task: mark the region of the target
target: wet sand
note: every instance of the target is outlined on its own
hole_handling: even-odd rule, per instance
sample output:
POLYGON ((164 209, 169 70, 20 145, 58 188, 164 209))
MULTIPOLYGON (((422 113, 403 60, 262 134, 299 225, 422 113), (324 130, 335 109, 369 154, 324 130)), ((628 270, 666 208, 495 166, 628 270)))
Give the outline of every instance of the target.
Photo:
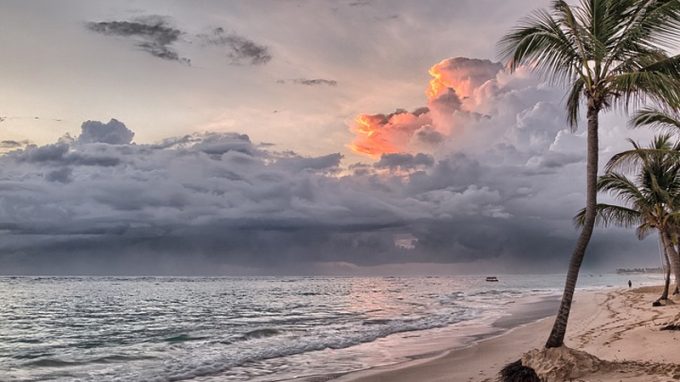
MULTIPOLYGON (((545 366, 548 380, 559 380, 565 376, 552 378, 549 373, 565 372, 564 362, 576 362, 566 368, 576 380, 609 382, 614 381, 666 381, 680 379, 680 354, 677 350, 680 332, 664 331, 659 330, 666 324, 680 320, 680 303, 659 307, 652 307, 651 303, 660 295, 660 287, 646 287, 635 289, 619 289, 596 292, 576 292, 565 344, 570 348, 581 350, 596 356, 595 361, 582 357, 568 358, 573 354, 560 350, 544 356, 540 362, 545 366)), ((514 327, 502 334, 480 340, 464 348, 451 350, 436 358, 417 360, 389 367, 369 369, 331 379, 338 382, 371 382, 456 381, 468 382, 478 381, 493 382, 503 365, 521 358, 523 354, 532 349, 542 348, 552 324, 553 316, 535 320, 543 315, 555 313, 556 300, 517 308, 522 311, 498 320, 494 325, 500 329, 514 327)))

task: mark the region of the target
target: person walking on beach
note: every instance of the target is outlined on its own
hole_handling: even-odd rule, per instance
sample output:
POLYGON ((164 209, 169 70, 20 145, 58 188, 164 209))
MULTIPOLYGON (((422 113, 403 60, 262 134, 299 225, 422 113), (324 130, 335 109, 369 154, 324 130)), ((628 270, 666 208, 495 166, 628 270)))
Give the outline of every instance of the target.
POLYGON ((628 280, 628 285, 630 289, 632 287, 632 283, 631 280, 628 280))

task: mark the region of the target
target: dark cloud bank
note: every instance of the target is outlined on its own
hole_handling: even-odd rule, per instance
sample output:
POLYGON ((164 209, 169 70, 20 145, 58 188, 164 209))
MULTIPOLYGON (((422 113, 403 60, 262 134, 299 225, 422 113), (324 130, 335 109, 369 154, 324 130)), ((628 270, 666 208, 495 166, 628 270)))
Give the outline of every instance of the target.
POLYGON ((3 239, 0 243, 0 266, 3 273, 109 274, 204 273, 286 273, 315 272, 313 264, 352 264, 360 266, 400 263, 454 263, 481 260, 552 266, 563 263, 575 233, 568 223, 550 216, 570 214, 570 208, 552 205, 544 198, 531 198, 531 183, 547 176, 544 171, 532 171, 512 166, 490 167, 462 154, 435 160, 426 154, 385 156, 374 165, 358 165, 352 173, 342 174, 339 154, 315 157, 273 153, 253 144, 246 135, 206 133, 169 140, 157 145, 129 144, 130 132, 118 121, 106 123, 85 122, 81 136, 49 145, 15 151, 0 159, 3 163, 0 185, 3 239), (415 238, 412 250, 395 245, 395 238, 405 235, 415 238), (110 134, 91 129, 93 125, 119 131, 110 134), (121 137, 113 145, 111 136, 121 137))
MULTIPOLYGON (((0 274, 249 274, 364 273, 381 268, 387 272, 408 272, 414 263, 435 265, 415 269, 442 273, 437 264, 446 264, 446 271, 473 269, 479 272, 564 272, 576 234, 570 218, 583 206, 583 134, 565 131, 560 91, 545 86, 525 72, 510 76, 495 69, 487 73, 462 76, 466 97, 446 114, 431 105, 423 112, 383 114, 381 123, 409 139, 425 129, 439 129, 436 148, 420 153, 421 140, 404 141, 408 151, 382 155, 376 162, 343 165, 340 153, 309 157, 252 142, 247 135, 232 133, 206 133, 170 138, 156 144, 134 144, 134 132, 118 120, 84 122, 78 137, 66 136, 51 145, 18 147, 0 158, 0 274)), ((587 267, 606 270, 631 262, 648 264, 657 260, 656 242, 639 243, 630 231, 610 229, 598 230, 587 258, 587 267)), ((623 142, 626 130, 603 131, 603 156, 618 150, 607 142, 623 142)), ((449 89, 447 98, 457 98, 454 89, 449 89)))

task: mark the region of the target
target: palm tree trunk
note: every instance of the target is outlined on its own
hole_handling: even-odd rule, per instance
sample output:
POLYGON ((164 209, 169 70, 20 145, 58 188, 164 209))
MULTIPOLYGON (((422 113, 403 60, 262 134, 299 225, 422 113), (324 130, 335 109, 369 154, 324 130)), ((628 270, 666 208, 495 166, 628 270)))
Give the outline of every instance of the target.
MULTIPOLYGON (((679 286, 678 288, 677 282, 673 292, 673 295, 680 293, 679 286)), ((679 244, 674 247, 676 252, 677 253, 678 253, 680 257, 680 244, 679 244)))
MULTIPOLYGON (((664 246, 663 250, 665 270, 665 282, 663 291, 661 296, 658 300, 668 300, 670 282, 671 268, 668 252, 666 251, 665 246, 664 246)), ((663 238, 662 241, 663 243, 663 238)))
POLYGON ((670 274, 671 276, 670 266, 667 265, 667 269, 665 273, 665 282, 664 287, 660 300, 667 300, 668 298, 670 282, 670 274))
POLYGON ((567 324, 580 268, 589 242, 592 234, 596 216, 597 190, 596 188, 598 171, 598 156, 599 152, 598 143, 599 107, 594 105, 593 101, 589 100, 587 115, 588 122, 587 133, 587 143, 586 204, 584 224, 571 257, 561 303, 550 334, 545 346, 551 348, 562 346, 566 332, 567 324))
POLYGON ((675 291, 677 291, 680 285, 680 256, 676 250, 668 233, 664 231, 660 231, 662 239, 663 244, 669 259, 670 267, 672 271, 675 278, 675 291))

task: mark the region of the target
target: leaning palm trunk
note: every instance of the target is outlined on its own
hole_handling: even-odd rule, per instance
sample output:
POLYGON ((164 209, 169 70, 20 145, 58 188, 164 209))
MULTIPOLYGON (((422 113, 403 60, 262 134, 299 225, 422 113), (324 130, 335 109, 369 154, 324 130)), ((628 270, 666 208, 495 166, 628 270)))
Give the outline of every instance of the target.
POLYGON ((668 298, 670 282, 670 278, 671 272, 670 265, 668 260, 668 256, 669 255, 665 254, 666 267, 664 288, 661 296, 658 300, 667 300, 668 298))
POLYGON ((572 254, 570 262, 560 307, 548 339, 545 346, 549 348, 562 346, 566 332, 567 324, 580 268, 589 242, 592 235, 596 217, 598 158, 599 153, 598 140, 599 108, 593 105, 589 105, 587 116, 588 120, 587 153, 587 169, 586 180, 587 184, 585 217, 583 226, 575 248, 572 254))
MULTIPOLYGON (((669 258, 669 255, 664 245, 663 252, 663 261, 665 278, 664 287, 662 294, 659 300, 666 300, 668 299, 670 283, 671 270, 671 266, 669 258)), ((664 238, 661 238, 662 243, 664 238)), ((661 237, 661 232, 660 235, 661 237)))
MULTIPOLYGON (((680 292, 679 286, 678 286, 676 282, 676 287, 674 289, 673 294, 679 294, 680 292)), ((680 257, 680 245, 675 245, 675 247, 674 247, 676 252, 680 257)), ((670 268, 670 265, 669 266, 670 268)))
POLYGON ((673 244, 672 243, 670 236, 667 232, 661 230, 661 236, 664 247, 669 260, 671 270, 673 274, 675 279, 675 283, 674 294, 678 291, 680 280, 680 257, 673 244))

